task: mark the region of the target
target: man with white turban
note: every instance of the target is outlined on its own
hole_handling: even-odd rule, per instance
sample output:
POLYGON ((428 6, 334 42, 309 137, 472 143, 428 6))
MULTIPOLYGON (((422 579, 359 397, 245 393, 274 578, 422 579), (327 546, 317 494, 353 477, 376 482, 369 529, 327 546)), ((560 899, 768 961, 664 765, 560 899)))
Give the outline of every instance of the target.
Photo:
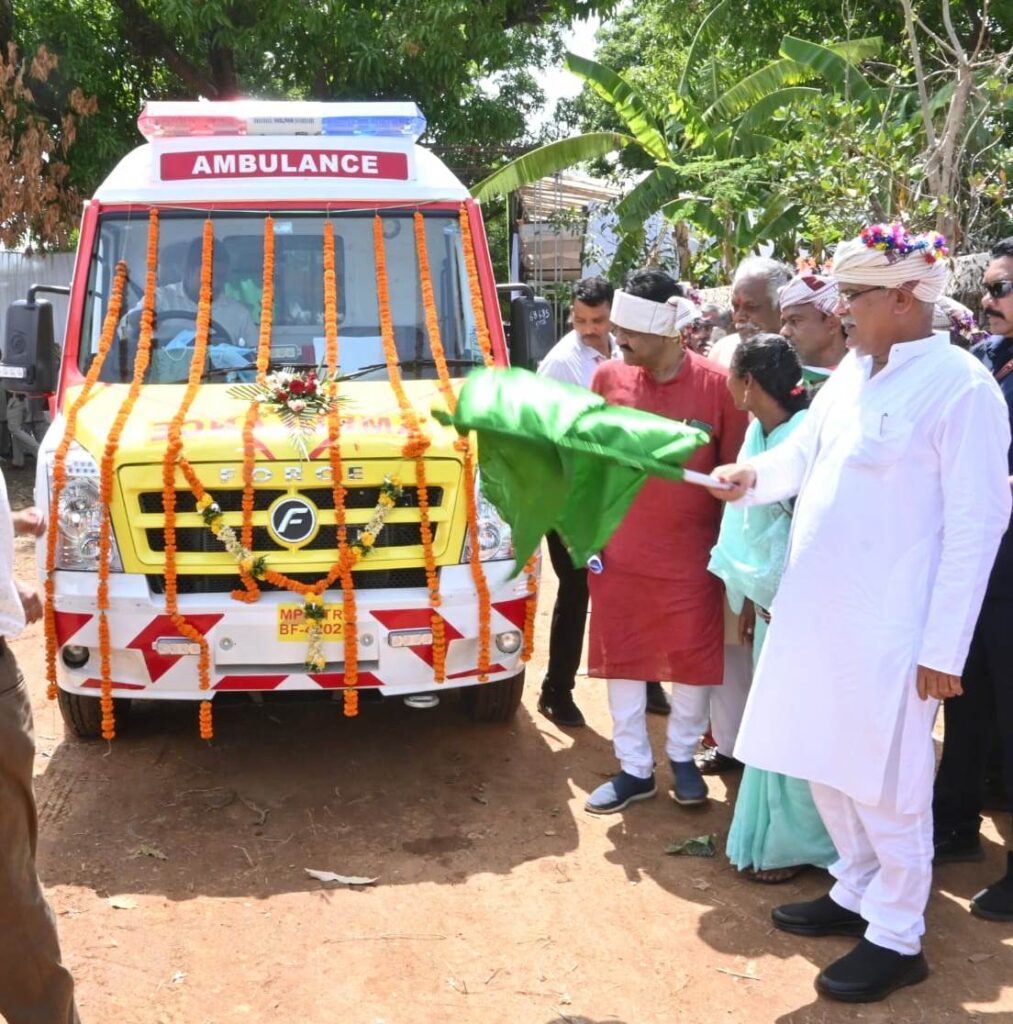
MULTIPOLYGON (((673 683, 666 747, 674 778, 674 799, 682 805, 703 804, 709 791, 692 757, 707 726, 710 688, 723 682, 723 587, 707 569, 710 551, 717 540, 721 508, 705 489, 650 477, 639 493, 625 518, 601 554, 603 572, 590 575, 591 616, 588 649, 588 676, 606 679, 619 773, 591 793, 585 806, 591 813, 612 813, 655 795, 654 762, 645 718, 645 680, 673 683)), ((603 362, 595 372, 591 388, 613 404, 639 409, 693 425, 710 433, 710 441, 692 454, 686 468, 707 473, 717 464, 735 459, 747 426, 745 414, 736 409, 726 385, 728 372, 686 348, 682 334, 699 313, 672 278, 657 270, 637 271, 614 297, 611 317, 623 361, 603 362)))
POLYGON ((839 319, 834 312, 837 303, 838 291, 837 283, 833 278, 811 272, 803 272, 791 280, 780 292, 781 335, 793 342, 803 366, 803 379, 815 390, 819 389, 844 357, 847 351, 845 335, 839 319))
POLYGON ((783 444, 747 463, 714 470, 734 488, 715 495, 759 505, 797 497, 787 562, 740 732, 736 755, 747 764, 810 781, 815 802, 840 856, 830 869, 837 881, 827 896, 773 910, 774 925, 795 934, 863 936, 855 949, 820 972, 816 988, 828 997, 851 1002, 873 1001, 928 976, 921 941, 931 880, 933 751, 931 731, 939 701, 960 693, 960 677, 995 553, 1009 521, 1011 500, 1007 469, 1010 429, 1005 402, 989 372, 971 356, 932 333, 933 305, 946 283, 945 244, 940 236, 911 236, 899 225, 873 227, 838 248, 832 269, 839 286, 838 309, 852 350, 828 381, 799 429, 783 444))

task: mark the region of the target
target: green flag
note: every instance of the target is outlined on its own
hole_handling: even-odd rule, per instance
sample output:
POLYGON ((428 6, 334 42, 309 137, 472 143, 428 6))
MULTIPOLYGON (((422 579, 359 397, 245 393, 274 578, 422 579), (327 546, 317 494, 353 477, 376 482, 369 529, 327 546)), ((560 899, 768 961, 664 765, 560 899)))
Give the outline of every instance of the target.
POLYGON ((679 481, 686 458, 709 439, 705 431, 639 410, 609 405, 600 395, 521 369, 477 369, 464 382, 454 416, 434 409, 434 417, 462 432, 477 431, 482 492, 512 529, 518 567, 535 551, 544 533, 555 530, 565 542, 574 565, 582 568, 590 557, 600 552, 621 522, 649 474, 679 481))

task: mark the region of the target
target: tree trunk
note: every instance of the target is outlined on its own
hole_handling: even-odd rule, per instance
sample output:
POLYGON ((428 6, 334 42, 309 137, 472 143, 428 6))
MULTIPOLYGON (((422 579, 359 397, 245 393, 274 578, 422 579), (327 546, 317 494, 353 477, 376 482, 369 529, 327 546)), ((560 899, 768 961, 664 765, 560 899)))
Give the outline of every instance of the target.
POLYGON ((686 221, 680 220, 674 226, 673 230, 678 260, 678 271, 680 279, 689 280, 691 269, 691 256, 689 246, 689 226, 686 221))
POLYGON ((210 48, 209 57, 211 76, 216 91, 214 98, 218 100, 229 100, 239 98, 239 86, 234 59, 234 51, 232 47, 219 45, 214 42, 210 48))
POLYGON ((154 20, 137 0, 113 0, 124 16, 123 25, 125 36, 141 58, 164 60, 172 71, 179 77, 193 96, 217 97, 217 90, 214 82, 178 51, 161 24, 154 20))
POLYGON ((944 131, 937 150, 929 159, 938 165, 939 197, 941 203, 937 216, 936 230, 943 234, 955 245, 958 226, 956 214, 955 194, 957 189, 962 154, 958 149, 959 137, 963 131, 968 103, 973 86, 973 71, 962 58, 957 69, 957 82, 947 115, 944 131))

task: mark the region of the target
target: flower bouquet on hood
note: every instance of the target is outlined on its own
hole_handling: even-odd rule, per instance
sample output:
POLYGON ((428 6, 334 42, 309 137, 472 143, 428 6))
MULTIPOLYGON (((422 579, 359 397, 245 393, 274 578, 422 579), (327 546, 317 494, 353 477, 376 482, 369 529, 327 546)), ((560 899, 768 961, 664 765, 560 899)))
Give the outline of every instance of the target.
POLYGON ((278 416, 289 432, 291 442, 303 460, 309 459, 309 443, 315 438, 319 421, 327 415, 334 406, 346 401, 337 395, 336 388, 325 370, 286 367, 268 374, 262 382, 237 384, 230 387, 228 392, 231 397, 250 402, 256 402, 261 408, 278 416))

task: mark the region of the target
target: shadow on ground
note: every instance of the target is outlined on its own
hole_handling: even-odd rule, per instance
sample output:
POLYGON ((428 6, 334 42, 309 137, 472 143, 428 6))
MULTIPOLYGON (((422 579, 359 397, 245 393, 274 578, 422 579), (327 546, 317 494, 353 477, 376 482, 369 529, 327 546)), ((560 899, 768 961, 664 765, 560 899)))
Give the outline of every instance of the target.
MULTIPOLYGON (((508 873, 521 862, 575 851, 578 834, 569 808, 572 750, 554 748, 523 707, 511 724, 486 725, 470 722, 451 693, 437 710, 415 711, 396 701, 363 705, 359 717, 347 720, 332 701, 215 705, 215 740, 207 745, 197 737, 196 706, 152 702, 139 707, 113 743, 65 741, 54 749, 45 773, 36 780, 43 844, 44 884, 86 886, 102 895, 119 892, 158 893, 177 901, 199 896, 264 896, 320 888, 304 868, 383 878, 384 884, 460 883, 474 873, 508 873)), ((582 751, 606 742, 589 729, 582 732, 582 751)))

